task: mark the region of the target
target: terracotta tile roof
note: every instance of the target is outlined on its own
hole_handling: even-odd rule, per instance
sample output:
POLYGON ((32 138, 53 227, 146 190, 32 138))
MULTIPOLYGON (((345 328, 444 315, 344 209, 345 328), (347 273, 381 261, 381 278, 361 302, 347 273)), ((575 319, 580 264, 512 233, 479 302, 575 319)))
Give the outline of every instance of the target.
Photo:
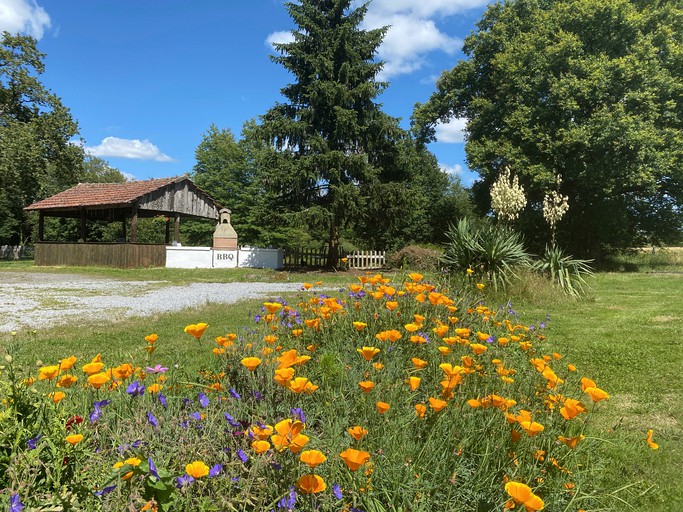
POLYGON ((124 183, 81 183, 71 188, 26 207, 26 210, 60 209, 99 206, 119 205, 131 203, 142 196, 158 189, 188 178, 185 176, 177 177, 128 182, 124 183))

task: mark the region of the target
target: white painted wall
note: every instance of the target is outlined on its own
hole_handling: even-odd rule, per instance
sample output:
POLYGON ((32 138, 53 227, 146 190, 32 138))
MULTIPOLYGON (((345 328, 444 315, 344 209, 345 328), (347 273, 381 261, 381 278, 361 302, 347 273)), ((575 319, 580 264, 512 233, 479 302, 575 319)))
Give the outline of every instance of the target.
POLYGON ((284 255, 284 249, 267 249, 248 247, 242 247, 237 251, 231 251, 206 247, 193 247, 167 246, 166 268, 235 268, 239 267, 250 268, 268 268, 277 269, 283 267, 284 255))

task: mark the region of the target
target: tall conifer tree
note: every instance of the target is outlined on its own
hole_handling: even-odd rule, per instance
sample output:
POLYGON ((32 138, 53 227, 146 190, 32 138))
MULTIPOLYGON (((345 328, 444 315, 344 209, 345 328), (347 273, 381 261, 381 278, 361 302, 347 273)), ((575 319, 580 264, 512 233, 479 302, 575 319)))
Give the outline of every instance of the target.
POLYGON ((387 116, 374 101, 387 84, 375 80, 383 65, 373 60, 387 29, 363 30, 359 28, 367 10, 367 3, 353 10, 350 0, 302 0, 285 4, 298 29, 293 31, 294 41, 274 45, 279 54, 270 58, 294 74, 295 81, 280 90, 287 102, 275 104, 261 119, 261 133, 272 146, 268 183, 277 193, 280 207, 291 213, 298 221, 323 228, 328 234, 329 254, 328 264, 333 263, 339 251, 340 230, 361 212, 372 184, 383 178, 382 162, 393 150, 393 142, 403 135, 396 119, 387 116))

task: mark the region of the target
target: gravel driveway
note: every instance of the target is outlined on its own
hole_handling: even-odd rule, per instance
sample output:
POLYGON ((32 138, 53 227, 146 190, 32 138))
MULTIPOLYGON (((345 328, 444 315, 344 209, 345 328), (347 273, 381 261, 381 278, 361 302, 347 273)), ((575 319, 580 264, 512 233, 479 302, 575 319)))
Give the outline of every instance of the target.
POLYGON ((174 311, 207 303, 234 303, 243 299, 261 297, 276 293, 301 290, 302 283, 194 283, 183 285, 171 285, 162 281, 127 281, 68 274, 53 274, 22 272, 1 272, 0 277, 0 332, 38 328, 79 319, 89 320, 98 319, 114 319, 130 316, 144 316, 162 312, 174 311))

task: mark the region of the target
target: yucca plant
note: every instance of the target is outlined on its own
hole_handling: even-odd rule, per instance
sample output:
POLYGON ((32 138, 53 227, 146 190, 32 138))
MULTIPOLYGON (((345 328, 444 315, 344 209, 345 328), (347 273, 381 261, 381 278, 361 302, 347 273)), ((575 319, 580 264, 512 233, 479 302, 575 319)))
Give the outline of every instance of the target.
POLYGON ((455 226, 451 226, 447 234, 448 240, 442 262, 450 272, 464 274, 468 268, 473 270, 479 276, 484 279, 496 290, 506 287, 514 275, 514 267, 528 267, 530 263, 529 255, 524 248, 523 240, 520 234, 504 226, 485 224, 478 226, 474 224, 467 218, 463 218, 455 226))
POLYGON ((585 278, 593 275, 593 271, 589 264, 592 260, 575 259, 570 256, 565 254, 563 250, 554 245, 546 246, 545 251, 541 258, 532 265, 533 269, 546 275, 551 281, 553 285, 558 287, 571 296, 578 297, 585 295, 588 286, 585 278))

